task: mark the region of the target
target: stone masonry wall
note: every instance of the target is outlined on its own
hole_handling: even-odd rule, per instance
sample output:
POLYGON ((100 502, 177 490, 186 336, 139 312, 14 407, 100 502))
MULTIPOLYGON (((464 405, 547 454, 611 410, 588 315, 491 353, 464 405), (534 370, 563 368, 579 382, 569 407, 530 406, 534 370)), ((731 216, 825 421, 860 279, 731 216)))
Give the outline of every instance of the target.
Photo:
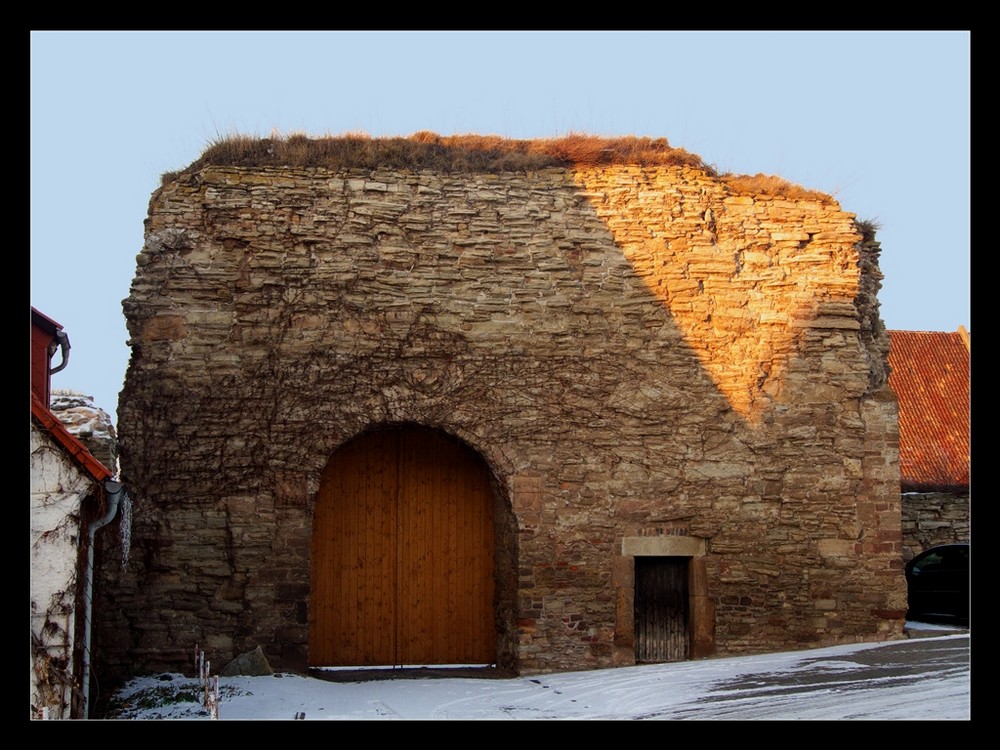
POLYGON ((219 664, 260 644, 276 669, 300 669, 307 665, 310 531, 320 475, 334 449, 373 425, 413 423, 444 429, 479 451, 492 469, 514 532, 500 534, 514 560, 511 580, 498 582, 510 606, 497 606, 499 651, 521 673, 633 663, 631 565, 645 538, 681 538, 695 561, 699 649, 728 654, 900 637, 906 596, 902 571, 896 404, 885 385, 885 334, 877 314, 877 243, 864 243, 851 215, 831 201, 740 194, 697 169, 620 167, 493 174, 206 167, 155 192, 126 312, 133 353, 119 410, 122 476, 136 502, 129 570, 104 569, 98 660, 107 672, 186 668, 196 642, 219 664))
POLYGON ((908 561, 925 549, 937 545, 962 542, 967 543, 971 540, 969 492, 946 493, 942 492, 909 492, 902 495, 902 524, 904 561, 908 561))

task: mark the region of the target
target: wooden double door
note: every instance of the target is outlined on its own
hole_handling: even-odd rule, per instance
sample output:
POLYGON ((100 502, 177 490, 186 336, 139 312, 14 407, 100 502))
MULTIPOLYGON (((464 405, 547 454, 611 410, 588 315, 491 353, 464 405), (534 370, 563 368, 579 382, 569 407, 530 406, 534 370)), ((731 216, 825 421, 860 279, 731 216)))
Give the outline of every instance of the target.
POLYGON ((438 431, 416 426, 368 432, 336 450, 323 473, 313 526, 309 641, 311 666, 410 666, 452 664, 493 664, 496 659, 496 628, 494 620, 494 504, 489 471, 481 457, 467 446, 438 431))

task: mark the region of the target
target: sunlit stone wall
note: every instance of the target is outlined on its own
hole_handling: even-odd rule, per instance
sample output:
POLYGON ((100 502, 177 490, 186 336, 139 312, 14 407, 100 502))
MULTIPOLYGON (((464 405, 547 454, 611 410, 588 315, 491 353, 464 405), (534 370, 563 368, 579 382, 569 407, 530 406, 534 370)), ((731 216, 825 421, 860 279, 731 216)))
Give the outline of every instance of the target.
POLYGON ((878 315, 878 247, 833 200, 742 194, 698 169, 622 167, 492 174, 207 167, 154 193, 132 290, 124 305, 133 353, 119 412, 122 472, 136 503, 130 568, 124 573, 108 568, 100 635, 102 666, 109 671, 185 668, 197 643, 219 664, 260 644, 275 668, 300 669, 308 662, 309 538, 320 474, 334 449, 371 426, 413 422, 444 429, 483 454, 503 494, 515 571, 499 586, 512 600, 497 607, 498 650, 507 666, 523 672, 633 664, 633 559, 647 549, 691 558, 693 655, 730 654, 899 637, 906 604, 902 567, 896 404, 886 385, 887 338, 878 315), (646 537, 689 537, 684 544, 641 542, 646 537))

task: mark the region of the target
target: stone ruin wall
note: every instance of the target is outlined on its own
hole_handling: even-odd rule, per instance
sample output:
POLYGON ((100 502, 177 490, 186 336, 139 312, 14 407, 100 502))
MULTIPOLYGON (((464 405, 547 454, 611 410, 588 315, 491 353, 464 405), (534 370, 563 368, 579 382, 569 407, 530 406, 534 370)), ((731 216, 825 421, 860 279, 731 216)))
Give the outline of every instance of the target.
POLYGON ((260 644, 276 669, 302 669, 307 664, 310 532, 320 474, 335 448, 375 424, 416 422, 455 434, 483 455, 500 485, 506 516, 500 532, 514 562, 498 613, 500 652, 521 673, 632 664, 632 556, 641 537, 687 537, 702 550, 696 565, 707 632, 696 634, 708 653, 733 654, 900 637, 907 597, 902 572, 896 404, 886 385, 887 338, 878 316, 878 248, 832 200, 740 195, 698 169, 621 167, 494 174, 206 167, 155 192, 131 294, 124 303, 133 354, 120 405, 121 471, 136 503, 129 570, 104 567, 98 661, 108 672, 188 668, 195 643, 218 665, 260 644))

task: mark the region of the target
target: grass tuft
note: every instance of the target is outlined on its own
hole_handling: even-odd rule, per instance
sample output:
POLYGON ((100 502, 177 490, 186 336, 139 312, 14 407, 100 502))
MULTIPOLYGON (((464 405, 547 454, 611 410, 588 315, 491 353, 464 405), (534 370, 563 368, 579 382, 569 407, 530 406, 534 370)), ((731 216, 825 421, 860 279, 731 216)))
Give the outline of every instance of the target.
POLYGON ((873 241, 878 230, 881 229, 881 225, 876 218, 872 219, 857 220, 856 223, 858 230, 862 235, 865 242, 869 242, 873 241))

